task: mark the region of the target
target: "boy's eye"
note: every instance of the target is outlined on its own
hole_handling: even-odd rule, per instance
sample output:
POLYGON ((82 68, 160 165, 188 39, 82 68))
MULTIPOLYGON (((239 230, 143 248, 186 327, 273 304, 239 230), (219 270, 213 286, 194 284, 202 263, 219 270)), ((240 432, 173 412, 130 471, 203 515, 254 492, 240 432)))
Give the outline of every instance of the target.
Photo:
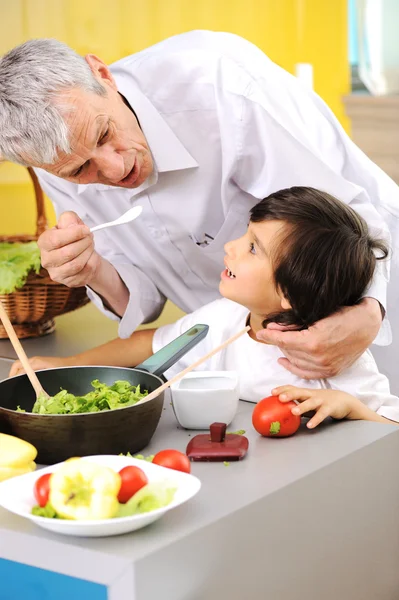
POLYGON ((254 254, 256 253, 254 243, 251 242, 250 245, 250 252, 254 254))

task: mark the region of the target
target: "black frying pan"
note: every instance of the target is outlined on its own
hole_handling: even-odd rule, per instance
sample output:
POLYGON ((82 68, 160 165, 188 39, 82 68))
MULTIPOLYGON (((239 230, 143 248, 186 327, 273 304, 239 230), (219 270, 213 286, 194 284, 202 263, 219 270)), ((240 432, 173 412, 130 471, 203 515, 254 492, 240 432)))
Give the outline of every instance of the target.
MULTIPOLYGON (((67 415, 43 415, 15 411, 18 406, 27 411, 31 411, 36 397, 27 375, 23 374, 4 380, 0 382, 0 432, 13 435, 32 443, 38 450, 38 462, 45 464, 53 464, 75 456, 103 454, 136 453, 143 449, 151 440, 160 419, 164 400, 164 393, 150 401, 124 408, 93 413, 83 413, 67 415)), ((65 367, 38 371, 37 376, 47 393, 54 396, 62 388, 76 395, 84 395, 92 389, 90 381, 97 379, 111 386, 116 380, 126 380, 144 390, 151 392, 163 384, 160 375, 170 367, 208 334, 208 325, 196 325, 156 353, 146 361, 134 368, 127 368, 100 366, 65 367)))

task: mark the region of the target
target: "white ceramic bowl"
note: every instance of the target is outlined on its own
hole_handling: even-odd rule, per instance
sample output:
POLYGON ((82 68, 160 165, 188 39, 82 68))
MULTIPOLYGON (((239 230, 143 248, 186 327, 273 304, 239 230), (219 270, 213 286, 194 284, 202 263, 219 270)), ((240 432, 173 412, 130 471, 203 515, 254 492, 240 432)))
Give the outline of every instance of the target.
POLYGON ((36 503, 33 494, 34 481, 46 473, 56 471, 63 463, 44 468, 31 473, 13 478, 0 483, 0 506, 11 512, 28 519, 41 527, 57 533, 82 537, 99 537, 117 535, 140 529, 162 517, 165 513, 190 499, 198 492, 201 486, 200 480, 192 475, 159 466, 146 461, 123 456, 107 455, 84 457, 84 459, 109 467, 117 471, 126 466, 133 465, 140 467, 146 474, 150 482, 162 481, 176 487, 175 497, 170 504, 162 508, 146 513, 121 518, 87 521, 78 521, 46 518, 32 515, 31 510, 36 503))
POLYGON ((231 371, 209 371, 197 372, 189 373, 180 380, 171 386, 172 404, 176 418, 180 425, 187 429, 208 429, 213 422, 222 422, 230 425, 237 411, 239 399, 239 384, 237 372, 231 371))

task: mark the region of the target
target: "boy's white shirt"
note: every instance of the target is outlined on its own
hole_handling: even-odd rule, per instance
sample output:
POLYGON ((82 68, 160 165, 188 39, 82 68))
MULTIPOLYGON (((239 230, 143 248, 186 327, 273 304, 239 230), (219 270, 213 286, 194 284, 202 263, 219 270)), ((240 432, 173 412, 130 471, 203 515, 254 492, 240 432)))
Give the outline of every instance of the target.
MULTIPOLYGON (((301 387, 316 389, 335 389, 350 393, 358 398, 371 409, 386 418, 399 422, 399 398, 391 394, 388 380, 385 375, 381 374, 370 351, 366 351, 351 367, 335 377, 321 380, 305 380, 289 372, 276 361, 284 355, 278 347, 264 344, 254 340, 248 335, 244 335, 200 366, 197 370, 233 370, 238 372, 240 384, 240 398, 247 401, 256 402, 269 395, 273 387, 290 384, 301 387)), ((164 374, 169 379, 244 327, 249 313, 248 309, 227 299, 222 298, 204 306, 173 323, 159 328, 155 333, 153 340, 153 351, 155 352, 196 324, 209 324, 208 336, 164 374)))

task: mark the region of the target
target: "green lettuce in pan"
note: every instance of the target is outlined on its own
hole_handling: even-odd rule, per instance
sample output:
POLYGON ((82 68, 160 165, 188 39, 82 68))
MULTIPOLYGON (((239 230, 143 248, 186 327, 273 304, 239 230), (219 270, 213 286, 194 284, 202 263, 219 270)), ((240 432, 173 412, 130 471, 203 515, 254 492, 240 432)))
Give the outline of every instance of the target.
MULTIPOLYGON (((32 412, 38 414, 72 414, 92 412, 97 412, 125 407, 133 405, 143 398, 148 395, 148 391, 140 391, 140 385, 135 386, 127 381, 116 381, 111 387, 97 380, 93 380, 91 384, 94 389, 83 396, 76 396, 70 393, 66 390, 62 390, 55 395, 49 398, 42 396, 38 397, 33 407, 32 412)), ((25 412, 18 408, 19 412, 25 412)))

